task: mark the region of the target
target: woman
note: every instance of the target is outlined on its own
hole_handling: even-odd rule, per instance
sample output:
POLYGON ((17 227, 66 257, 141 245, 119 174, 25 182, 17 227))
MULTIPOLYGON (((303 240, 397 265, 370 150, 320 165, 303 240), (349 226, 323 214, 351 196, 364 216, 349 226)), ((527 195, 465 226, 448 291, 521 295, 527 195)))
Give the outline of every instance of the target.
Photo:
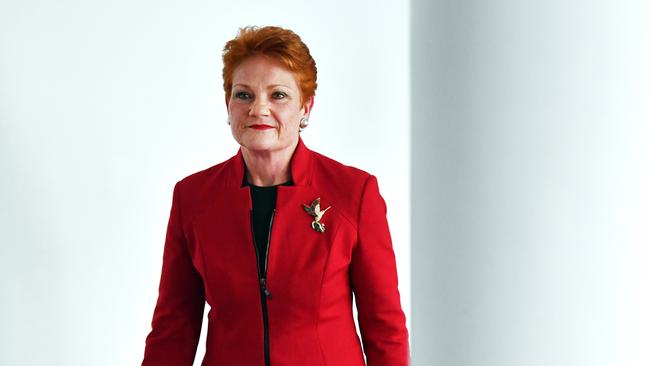
POLYGON ((398 292, 395 259, 386 218, 386 205, 379 192, 376 178, 361 170, 344 165, 308 149, 300 138, 299 131, 307 127, 316 89, 316 67, 307 47, 295 33, 278 27, 242 28, 237 37, 225 44, 223 71, 225 98, 232 135, 241 146, 236 155, 226 161, 182 179, 175 184, 165 244, 159 294, 146 344, 143 366, 192 366, 199 338, 205 301, 210 304, 204 366, 354 366, 365 365, 376 366, 399 366, 409 364, 408 334, 398 292), (356 299, 363 350, 356 331, 352 311, 352 293, 356 299))

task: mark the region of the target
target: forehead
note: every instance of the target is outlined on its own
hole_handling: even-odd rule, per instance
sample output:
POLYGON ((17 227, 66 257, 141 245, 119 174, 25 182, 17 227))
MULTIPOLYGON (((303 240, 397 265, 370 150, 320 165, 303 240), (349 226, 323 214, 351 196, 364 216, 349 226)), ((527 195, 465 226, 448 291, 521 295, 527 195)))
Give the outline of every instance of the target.
POLYGON ((260 55, 255 55, 244 60, 233 72, 233 85, 238 84, 242 84, 250 86, 261 85, 274 85, 278 84, 297 89, 297 83, 295 75, 289 70, 285 68, 281 62, 266 56, 260 55))

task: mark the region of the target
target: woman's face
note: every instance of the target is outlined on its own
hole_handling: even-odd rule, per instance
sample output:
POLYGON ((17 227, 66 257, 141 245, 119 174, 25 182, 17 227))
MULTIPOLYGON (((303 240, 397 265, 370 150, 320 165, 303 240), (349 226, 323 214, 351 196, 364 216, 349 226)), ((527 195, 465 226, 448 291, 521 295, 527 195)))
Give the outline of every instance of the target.
POLYGON ((226 96, 226 101, 232 134, 236 141, 243 147, 253 152, 271 152, 293 147, 297 142, 299 134, 299 125, 301 118, 308 117, 313 101, 313 97, 302 105, 300 90, 293 74, 277 61, 261 55, 257 55, 245 59, 233 72, 233 83, 231 95, 226 96))

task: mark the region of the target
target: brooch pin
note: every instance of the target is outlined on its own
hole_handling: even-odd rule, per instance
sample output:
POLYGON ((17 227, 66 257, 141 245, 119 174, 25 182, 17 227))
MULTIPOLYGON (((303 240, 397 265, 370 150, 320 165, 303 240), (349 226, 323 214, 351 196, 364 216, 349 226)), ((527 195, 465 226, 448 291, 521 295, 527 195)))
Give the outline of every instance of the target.
POLYGON ((321 233, 325 232, 325 224, 320 222, 320 221, 325 213, 331 206, 330 206, 325 209, 321 211, 320 206, 320 196, 312 202, 310 206, 303 204, 304 210, 315 218, 311 225, 314 230, 321 233))

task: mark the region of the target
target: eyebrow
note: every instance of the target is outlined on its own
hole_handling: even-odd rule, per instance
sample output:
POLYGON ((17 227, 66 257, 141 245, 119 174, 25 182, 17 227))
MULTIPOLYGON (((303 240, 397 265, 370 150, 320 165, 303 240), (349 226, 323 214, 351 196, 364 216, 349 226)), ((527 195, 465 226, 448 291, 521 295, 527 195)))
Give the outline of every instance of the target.
MULTIPOLYGON (((288 89, 292 89, 289 86, 281 84, 272 84, 267 87, 268 89, 278 87, 283 87, 288 89)), ((248 88, 250 88, 250 86, 246 84, 238 83, 239 84, 234 84, 232 87, 240 86, 248 88)))

